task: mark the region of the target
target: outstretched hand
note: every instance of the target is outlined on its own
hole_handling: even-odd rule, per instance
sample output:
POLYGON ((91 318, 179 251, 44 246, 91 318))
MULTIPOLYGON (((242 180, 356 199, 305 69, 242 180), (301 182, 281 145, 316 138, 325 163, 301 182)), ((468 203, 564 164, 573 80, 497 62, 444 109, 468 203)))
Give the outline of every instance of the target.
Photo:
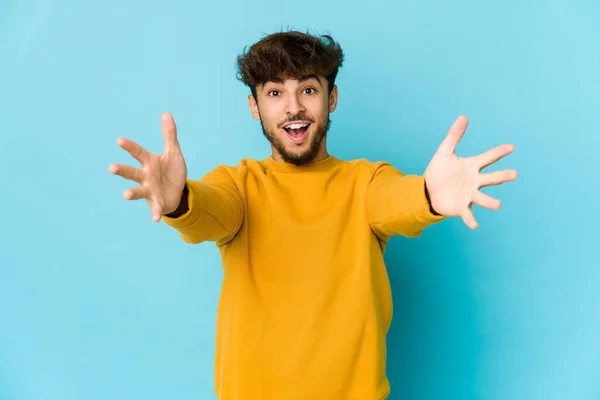
POLYGON ((500 208, 501 202, 479 191, 481 187, 500 184, 517 178, 517 170, 504 170, 487 173, 481 173, 482 169, 496 162, 503 157, 513 152, 514 146, 510 144, 498 146, 476 156, 465 158, 458 157, 455 152, 456 147, 466 130, 469 120, 464 116, 460 116, 454 123, 427 167, 424 176, 432 207, 435 212, 444 216, 451 217, 461 216, 466 225, 472 229, 476 229, 478 225, 472 211, 473 204, 486 208, 495 210, 500 208))
POLYGON ((125 150, 141 164, 142 168, 138 169, 128 165, 118 164, 109 165, 109 171, 124 178, 137 182, 139 186, 127 190, 123 193, 123 197, 128 200, 146 199, 151 210, 153 222, 159 222, 162 216, 176 210, 181 200, 187 176, 187 168, 177 138, 177 129, 171 114, 166 113, 162 115, 162 131, 165 142, 163 154, 152 154, 133 141, 123 138, 117 139, 117 144, 125 150))

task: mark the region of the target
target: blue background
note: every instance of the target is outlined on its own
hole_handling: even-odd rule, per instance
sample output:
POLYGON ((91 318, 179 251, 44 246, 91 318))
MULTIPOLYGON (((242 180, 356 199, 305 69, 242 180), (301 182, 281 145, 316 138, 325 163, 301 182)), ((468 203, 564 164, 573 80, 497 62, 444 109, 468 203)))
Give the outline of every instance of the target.
POLYGON ((494 2, 429 0, 418 2, 274 1, 147 1, 3 0, 0 4, 0 202, 3 212, 0 233, 0 400, 212 399, 215 316, 222 274, 215 244, 187 245, 165 223, 153 224, 146 202, 126 202, 121 196, 130 183, 107 172, 110 162, 136 163, 115 142, 121 135, 137 141, 153 152, 162 152, 160 114, 173 112, 191 177, 198 178, 220 163, 235 164, 243 157, 265 158, 271 150, 247 107, 247 89, 235 79, 235 57, 245 47, 271 32, 291 28, 332 34, 343 46, 347 60, 339 75, 339 108, 332 116, 329 150, 337 157, 386 160, 408 173, 422 173, 455 118, 464 113, 471 122, 457 150, 460 156, 474 155, 501 143, 515 143, 516 151, 496 166, 519 169, 518 181, 484 190, 504 201, 501 211, 474 209, 481 228, 472 232, 457 218, 428 229, 420 239, 393 238, 387 256, 396 310, 389 338, 389 375, 393 399, 600 400, 600 263, 598 259, 598 149, 600 145, 600 4, 596 0, 516 1, 494 2))

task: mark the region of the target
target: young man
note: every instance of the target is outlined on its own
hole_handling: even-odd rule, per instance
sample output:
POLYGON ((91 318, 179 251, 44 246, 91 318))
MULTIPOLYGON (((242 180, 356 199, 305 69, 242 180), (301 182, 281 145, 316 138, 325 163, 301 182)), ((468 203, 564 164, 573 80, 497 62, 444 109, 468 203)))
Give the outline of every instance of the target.
POLYGON ((387 163, 361 160, 343 161, 329 154, 326 145, 329 117, 336 107, 338 95, 335 79, 344 56, 338 44, 329 36, 317 37, 293 31, 268 35, 238 57, 239 77, 251 90, 248 100, 251 112, 271 144, 272 156, 262 160, 242 159, 237 166, 219 166, 199 180, 190 180, 177 138, 175 123, 168 112, 161 118, 165 145, 164 154, 152 154, 130 140, 120 138, 117 143, 141 163, 142 169, 112 163, 109 171, 141 184, 123 193, 127 200, 147 199, 155 222, 162 220, 178 231, 186 243, 216 242, 222 257, 224 275, 217 319, 215 374, 216 396, 222 400, 278 399, 375 400, 387 398, 390 388, 386 375, 386 336, 392 317, 392 298, 383 255, 386 244, 392 235, 418 237, 425 228, 446 218, 460 216, 471 229, 478 227, 471 210, 473 204, 497 210, 501 202, 480 192, 479 188, 516 179, 516 170, 483 173, 479 171, 513 151, 513 145, 502 145, 472 158, 458 158, 454 149, 468 126, 465 116, 457 119, 431 160, 423 176, 407 176, 387 163))

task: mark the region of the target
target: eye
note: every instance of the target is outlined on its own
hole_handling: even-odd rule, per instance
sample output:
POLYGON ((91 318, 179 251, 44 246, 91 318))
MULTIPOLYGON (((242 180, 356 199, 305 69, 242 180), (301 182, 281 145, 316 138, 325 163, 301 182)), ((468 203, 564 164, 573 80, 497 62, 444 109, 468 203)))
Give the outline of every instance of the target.
POLYGON ((303 91, 307 94, 315 94, 317 92, 315 88, 311 87, 307 88, 303 91))
POLYGON ((273 90, 269 91, 268 95, 272 97, 275 97, 279 95, 279 91, 277 90, 273 90))

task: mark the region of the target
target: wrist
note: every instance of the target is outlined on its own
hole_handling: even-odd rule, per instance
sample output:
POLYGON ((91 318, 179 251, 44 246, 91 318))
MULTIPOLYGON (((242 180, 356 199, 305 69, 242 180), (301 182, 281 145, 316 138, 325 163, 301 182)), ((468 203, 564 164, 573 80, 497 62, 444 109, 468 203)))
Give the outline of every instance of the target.
POLYGON ((173 211, 164 215, 167 217, 172 218, 177 218, 181 216, 186 213, 189 209, 188 205, 188 201, 189 189, 186 182, 184 185, 180 199, 180 201, 178 207, 173 211))
POLYGON ((429 193, 427 186, 427 182, 425 180, 424 188, 425 186, 425 193, 426 199, 428 203, 430 211, 433 215, 440 216, 442 215, 440 214, 434 210, 429 193))

